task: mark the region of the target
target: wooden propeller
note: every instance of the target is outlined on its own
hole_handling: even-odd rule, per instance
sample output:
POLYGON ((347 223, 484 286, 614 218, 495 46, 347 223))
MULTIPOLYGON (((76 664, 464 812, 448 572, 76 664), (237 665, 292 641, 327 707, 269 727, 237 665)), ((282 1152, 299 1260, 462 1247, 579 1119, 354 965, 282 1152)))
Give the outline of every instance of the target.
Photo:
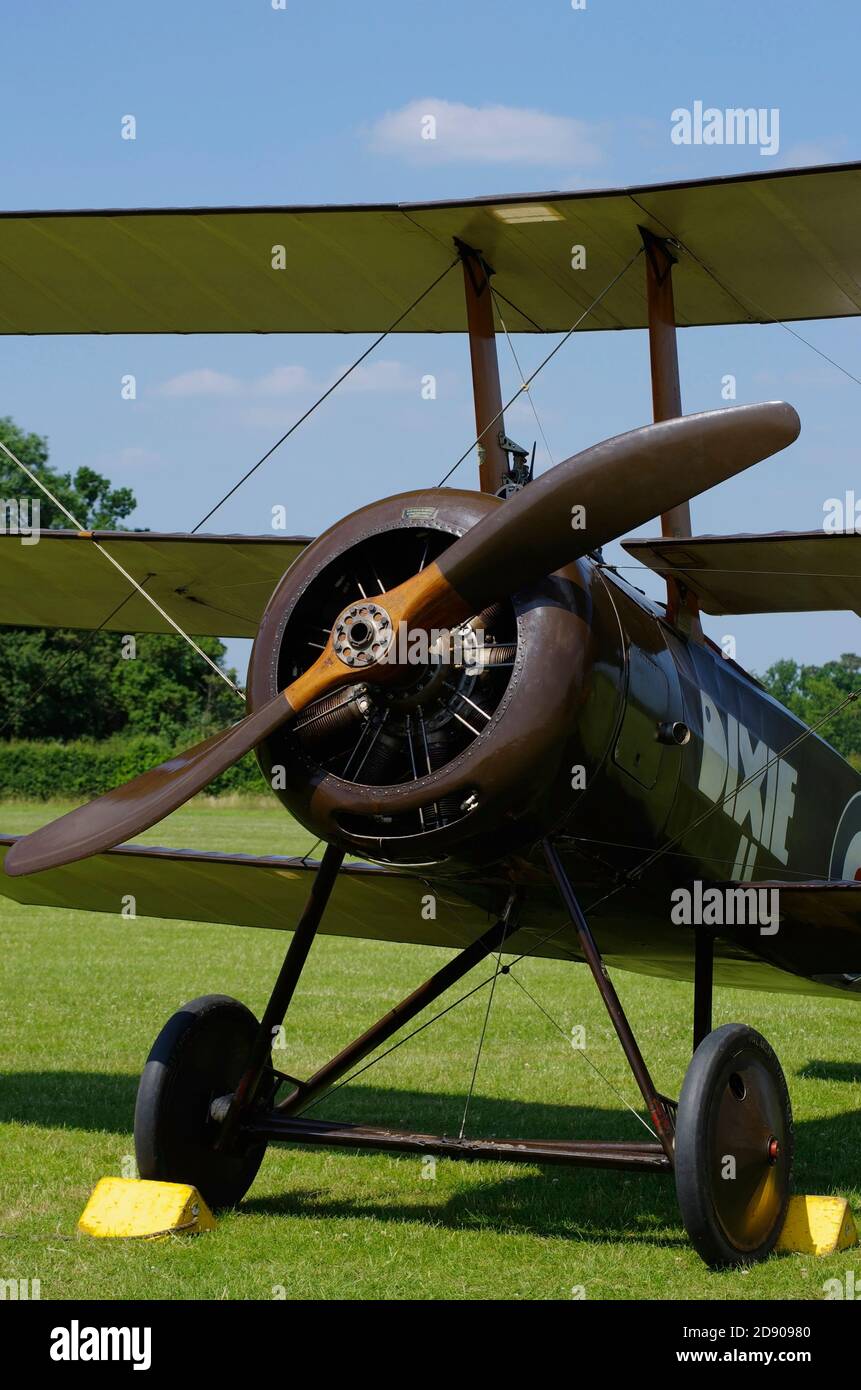
POLYGON ((796 439, 800 427, 796 411, 782 402, 702 413, 647 426, 598 444, 548 471, 485 518, 418 574, 369 603, 359 600, 341 614, 323 652, 310 669, 264 706, 227 729, 21 839, 7 853, 4 871, 15 877, 63 865, 106 850, 147 829, 179 807, 310 704, 344 685, 389 681, 398 671, 385 649, 403 625, 411 631, 453 625, 781 449, 796 439), (376 622, 366 620, 369 606, 383 617, 376 622))

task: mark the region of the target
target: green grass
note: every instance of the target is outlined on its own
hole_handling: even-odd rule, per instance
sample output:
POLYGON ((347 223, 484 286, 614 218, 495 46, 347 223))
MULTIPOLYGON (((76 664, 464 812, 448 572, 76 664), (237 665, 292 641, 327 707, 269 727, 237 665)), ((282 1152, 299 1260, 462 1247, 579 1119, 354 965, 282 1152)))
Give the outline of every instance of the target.
MULTIPOLYGON (((824 1280, 861 1267, 857 1250, 823 1260, 778 1256, 745 1272, 709 1273, 686 1242, 670 1178, 439 1160, 434 1179, 423 1178, 419 1158, 307 1149, 271 1148, 247 1200, 208 1236, 151 1243, 92 1241, 75 1236, 75 1223, 97 1178, 121 1172, 133 1150, 131 1128, 138 1075, 152 1041, 168 1015, 193 995, 224 991, 260 1012, 286 946, 282 934, 19 907, 0 898, 3 1006, 0 1047, 0 1278, 40 1278, 42 1298, 565 1299, 581 1284, 589 1299, 819 1299, 824 1280)), ((796 1191, 845 1194, 861 1207, 861 1015, 857 1005, 719 990, 714 1023, 743 1020, 765 1032, 783 1061, 793 1098, 797 1133, 796 1191)), ((643 1137, 639 1123, 512 982, 503 976, 497 988, 466 1132, 531 1137, 643 1137)), ((443 962, 442 951, 321 938, 314 948, 288 1021, 282 1069, 300 1075, 318 1065, 443 962)), ((482 991, 328 1101, 319 1112, 338 1118, 457 1133, 488 995, 482 991)), ((225 804, 197 801, 144 838, 154 843, 261 853, 302 853, 310 839, 271 803, 238 799, 225 804)), ((689 1053, 690 987, 615 971, 615 981, 659 1087, 677 1095, 689 1053)), ((585 1024, 590 1057, 633 1104, 638 1097, 586 968, 525 960, 516 973, 563 1029, 585 1024)), ((0 804, 0 830, 25 832, 67 808, 57 805, 0 804)), ((471 978, 434 1008, 465 992, 471 978)))

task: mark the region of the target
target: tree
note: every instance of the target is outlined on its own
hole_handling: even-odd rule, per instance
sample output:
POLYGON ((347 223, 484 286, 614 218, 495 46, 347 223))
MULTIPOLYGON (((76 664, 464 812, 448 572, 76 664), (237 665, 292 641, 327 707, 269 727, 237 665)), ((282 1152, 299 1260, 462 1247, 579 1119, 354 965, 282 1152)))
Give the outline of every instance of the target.
MULTIPOLYGON (((103 738, 121 732, 162 734, 174 741, 222 728, 237 718, 237 697, 179 635, 145 634, 137 637, 135 656, 126 659, 124 635, 118 632, 79 633, 67 630, 15 629, 0 629, 0 736, 9 739, 48 739, 103 738)), ((226 648, 217 638, 199 638, 198 645, 221 666, 226 648)))
MULTIPOLYGON (((134 659, 124 659, 123 634, 105 631, 81 632, 62 629, 33 629, 0 627, 0 738, 55 738, 66 740, 84 736, 99 738, 123 731, 164 734, 172 738, 225 726, 236 717, 237 698, 179 635, 145 634, 137 638, 134 659)), ((137 505, 131 488, 113 488, 109 480, 87 466, 63 475, 49 465, 47 439, 22 431, 9 417, 0 419, 0 438, 88 530, 125 529, 123 523, 137 505)), ((0 498, 30 497, 38 491, 15 464, 0 450, 0 498)), ((42 495, 41 528, 62 529, 72 525, 60 509, 42 495)), ((221 667, 226 649, 217 638, 201 638, 197 644, 221 667)))
MULTIPOLYGON (((169 635, 145 634, 137 638, 135 659, 122 659, 113 666, 111 689, 116 708, 122 712, 123 728, 131 733, 162 733, 175 740, 190 732, 213 732, 234 722, 242 711, 235 693, 211 669, 182 637, 169 635)), ((200 637, 195 642, 223 669, 225 646, 219 639, 200 637)), ((237 673, 232 670, 227 673, 235 683, 237 673)))
MULTIPOLYGON (((110 481, 88 466, 83 466, 74 473, 61 474, 48 464, 48 438, 22 431, 9 416, 0 418, 0 438, 16 456, 68 509, 84 529, 124 529, 122 523, 136 507, 136 500, 131 488, 112 488, 110 481)), ((56 529, 69 527, 71 523, 61 510, 45 496, 4 452, 0 450, 0 497, 6 499, 27 497, 38 499, 40 503, 40 524, 42 528, 56 529)))
MULTIPOLYGON (((820 666, 799 664, 790 659, 783 659, 773 664, 761 679, 764 686, 773 696, 810 726, 823 719, 851 693, 861 690, 861 656, 846 652, 839 659, 820 666)), ((861 700, 846 706, 840 713, 826 722, 821 729, 821 736, 845 757, 851 760, 861 759, 861 700)))

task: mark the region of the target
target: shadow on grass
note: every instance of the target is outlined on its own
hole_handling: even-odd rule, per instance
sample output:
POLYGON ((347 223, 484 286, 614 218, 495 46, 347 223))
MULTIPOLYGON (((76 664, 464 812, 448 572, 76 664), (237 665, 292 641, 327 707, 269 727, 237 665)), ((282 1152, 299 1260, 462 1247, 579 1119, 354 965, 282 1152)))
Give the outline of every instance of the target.
POLYGON ((131 1132, 139 1075, 133 1074, 68 1072, 20 1072, 0 1075, 0 1123, 19 1123, 53 1129, 67 1128, 86 1131, 102 1131, 125 1135, 131 1132))
MULTIPOLYGON (((388 1162, 414 1165, 416 1200, 404 1200, 407 1179, 400 1178, 391 1201, 336 1198, 323 1191, 295 1189, 278 1196, 249 1196, 239 1210, 262 1214, 420 1222, 472 1229, 508 1230, 595 1240, 654 1241, 682 1246, 673 1184, 670 1175, 636 1174, 548 1166, 537 1175, 533 1169, 466 1185, 441 1202, 434 1197, 435 1185, 421 1180, 421 1160, 416 1156, 384 1155, 388 1162)), ((0 1076, 0 1122, 14 1122, 47 1128, 127 1134, 131 1131, 138 1079, 137 1075, 47 1072, 0 1076)), ((466 1132, 473 1137, 625 1139, 646 1137, 629 1111, 510 1100, 476 1096, 471 1103, 466 1132)), ((463 1112, 462 1094, 408 1091, 355 1085, 328 1099, 313 1112, 325 1118, 438 1133, 458 1133, 463 1112)), ((841 1115, 797 1122, 794 1190, 826 1192, 857 1189, 861 1172, 861 1110, 852 1110, 841 1115)), ((350 1150, 324 1150, 347 1165, 352 1160, 350 1150)))
POLYGON ((449 1195, 445 1201, 432 1200, 433 1183, 420 1179, 420 1160, 414 1156, 416 1201, 404 1201, 406 1183, 400 1179, 396 1197, 390 1201, 334 1198, 319 1190, 301 1189, 271 1197, 247 1197, 238 1211, 252 1214, 301 1217, 317 1220, 338 1219, 366 1219, 479 1231, 484 1230, 604 1243, 608 1241, 684 1247, 689 1243, 683 1235, 671 1177, 590 1170, 566 1170, 555 1166, 464 1186, 449 1195))
MULTIPOLYGON (((295 1190, 272 1197, 248 1197, 241 1209, 264 1214, 289 1214, 317 1218, 371 1218, 385 1221, 414 1222, 464 1229, 505 1231, 596 1240, 642 1240, 684 1245, 682 1236, 668 1235, 666 1227, 679 1228, 672 1177, 550 1165, 537 1174, 532 1167, 502 1179, 496 1176, 465 1186, 439 1202, 434 1182, 423 1180, 420 1155, 383 1155, 400 1166, 409 1164, 414 1176, 415 1201, 404 1201, 411 1179, 401 1176, 392 1200, 341 1199, 316 1190, 295 1190)), ((650 1137, 630 1112, 474 1096, 470 1105, 465 1133, 472 1137, 618 1140, 650 1137)), ((355 1085, 334 1096, 312 1111, 317 1117, 451 1135, 459 1133, 464 1107, 463 1094, 382 1089, 355 1085)), ((473 1167, 482 1160, 453 1160, 473 1167)))
POLYGON ((832 1080, 847 1083, 861 1083, 861 1064, 853 1062, 839 1062, 811 1059, 802 1067, 797 1070, 796 1074, 802 1078, 816 1080, 832 1080))

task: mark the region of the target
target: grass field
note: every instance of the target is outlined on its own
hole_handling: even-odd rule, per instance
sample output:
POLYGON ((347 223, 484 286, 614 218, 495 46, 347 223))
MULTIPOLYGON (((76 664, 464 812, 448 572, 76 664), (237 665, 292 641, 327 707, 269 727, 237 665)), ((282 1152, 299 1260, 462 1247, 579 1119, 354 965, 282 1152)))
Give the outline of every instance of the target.
MULTIPOLYGON (((747 1271, 711 1274, 686 1243, 670 1178, 439 1161, 431 1178, 418 1158, 271 1148, 247 1200, 208 1236, 151 1243, 96 1242, 75 1236, 76 1221, 97 1178, 128 1168, 136 1081, 152 1040, 169 1014, 194 995, 223 991, 261 1010, 287 943, 283 934, 19 907, 2 898, 2 1018, 0 1028, 0 1279, 40 1279, 42 1298, 267 1299, 568 1299, 579 1285, 588 1299, 816 1299, 824 1282, 852 1268, 861 1279, 861 1251, 818 1260, 803 1256, 776 1257, 747 1271)), ((861 1010, 850 1002, 810 1001, 724 990, 716 994, 715 1024, 745 1020, 765 1033, 780 1055, 793 1095, 797 1131, 796 1191, 846 1194, 861 1208, 861 1010)), ((499 979, 466 1131, 473 1135, 615 1138, 644 1137, 639 1123, 510 978, 499 979)), ((442 951, 322 938, 316 943, 288 1020, 282 1069, 300 1075, 314 1068, 443 962, 442 951)), ((319 1114, 430 1131, 458 1132, 486 1004, 484 990, 326 1102, 319 1114)), ((241 799, 225 805, 195 802, 144 838, 155 843, 261 853, 302 853, 309 838, 273 806, 241 799)), ((638 1097, 586 968, 524 960, 517 975, 562 1028, 585 1023, 590 1057, 632 1104, 638 1097)), ((689 1052, 690 988, 616 972, 616 983, 659 1088, 677 1095, 689 1052)), ((66 809, 59 805, 0 804, 0 830, 23 833, 66 809)), ((438 1009, 465 991, 471 979, 440 1001, 438 1009)))

